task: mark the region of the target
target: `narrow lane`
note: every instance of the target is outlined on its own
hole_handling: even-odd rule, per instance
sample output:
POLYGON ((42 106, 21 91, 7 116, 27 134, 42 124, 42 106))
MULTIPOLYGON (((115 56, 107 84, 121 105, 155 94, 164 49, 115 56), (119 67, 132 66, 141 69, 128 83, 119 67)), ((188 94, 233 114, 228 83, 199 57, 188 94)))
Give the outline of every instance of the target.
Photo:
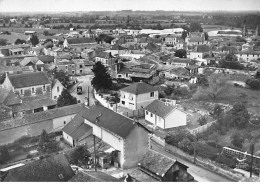
POLYGON ((158 145, 153 142, 151 143, 152 147, 152 151, 153 150, 164 155, 168 157, 176 160, 176 159, 180 162, 188 166, 188 172, 193 176, 196 181, 203 182, 233 182, 232 180, 227 178, 220 175, 207 170, 190 162, 179 157, 174 155, 167 152, 161 148, 157 146, 158 145))

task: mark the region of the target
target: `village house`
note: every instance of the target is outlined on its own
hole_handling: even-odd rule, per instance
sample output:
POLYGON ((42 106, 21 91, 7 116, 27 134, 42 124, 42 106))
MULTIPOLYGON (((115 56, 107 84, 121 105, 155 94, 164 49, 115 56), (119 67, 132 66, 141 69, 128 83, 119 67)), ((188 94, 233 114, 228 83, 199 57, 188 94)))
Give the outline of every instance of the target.
POLYGON ((155 126, 157 126, 163 129, 175 128, 176 127, 185 126, 187 123, 187 117, 186 113, 176 107, 176 102, 172 101, 166 101, 164 102, 160 100, 155 100, 143 109, 145 109, 145 120, 151 123, 155 126))
POLYGON ((190 51, 190 58, 191 60, 196 59, 202 59, 206 57, 207 56, 211 56, 211 48, 207 45, 199 45, 197 46, 195 51, 190 51))
POLYGON ((139 82, 131 85, 122 89, 120 89, 120 101, 119 106, 127 108, 133 110, 141 109, 145 107, 151 103, 155 100, 158 99, 158 90, 154 87, 150 85, 143 82, 139 82))
POLYGON ((188 166, 187 166, 180 162, 176 160, 171 159, 159 153, 149 150, 138 163, 138 168, 130 173, 129 175, 137 181, 142 182, 187 182, 194 181, 194 178, 187 172, 188 166))
POLYGON ((63 71, 69 75, 75 75, 76 73, 76 66, 72 61, 66 60, 63 60, 56 62, 57 71, 63 70, 61 71, 63 71))
POLYGON ((189 71, 186 69, 182 67, 178 67, 167 71, 161 72, 162 75, 163 73, 166 79, 174 80, 178 80, 182 81, 183 79, 183 81, 191 79, 190 78, 189 71))
POLYGON ((186 37, 185 42, 186 42, 188 46, 201 45, 206 43, 204 36, 193 36, 189 37, 190 36, 186 37))
POLYGON ((93 60, 95 58, 96 54, 95 50, 90 49, 86 49, 81 52, 81 57, 88 60, 93 60))
POLYGON ((28 53, 30 49, 30 45, 28 44, 21 44, 19 45, 14 45, 0 46, 0 55, 2 54, 4 56, 11 56, 24 55, 28 54, 28 53))
POLYGON ((72 178, 74 175, 74 173, 67 159, 64 154, 60 154, 48 157, 28 163, 23 166, 9 170, 6 176, 3 181, 6 182, 65 182, 72 178))
POLYGON ((141 64, 133 65, 129 67, 130 72, 130 77, 133 82, 138 82, 142 81, 148 83, 153 83, 155 79, 154 77, 156 76, 156 70, 157 66, 156 64, 142 63, 141 64))
POLYGON ((242 51, 238 52, 237 54, 235 54, 239 61, 242 61, 249 62, 253 60, 256 60, 260 58, 260 51, 242 51))
POLYGON ((97 56, 96 54, 95 60, 96 62, 100 62, 105 66, 111 66, 113 63, 113 58, 114 58, 111 54, 110 52, 100 52, 97 56))
POLYGON ((137 122, 100 105, 94 105, 86 109, 86 111, 83 115, 84 123, 92 127, 93 129, 93 135, 109 145, 115 149, 117 155, 114 159, 114 166, 119 167, 125 169, 135 167, 137 163, 142 157, 148 149, 148 137, 149 131, 144 126, 137 122))
POLYGON ((52 95, 52 100, 58 101, 57 100, 61 94, 63 90, 64 88, 65 90, 65 88, 58 79, 55 79, 54 84, 53 82, 51 97, 52 95))
POLYGON ((89 48, 94 46, 97 45, 96 41, 94 39, 83 37, 85 38, 66 38, 63 43, 63 47, 66 48, 73 48, 77 47, 82 48, 89 48))
POLYGON ((16 140, 22 137, 27 136, 33 137, 31 136, 39 136, 42 132, 43 129, 48 133, 60 132, 66 124, 68 124, 74 117, 84 106, 83 102, 82 104, 76 104, 53 109, 39 112, 30 114, 25 114, 21 116, 17 117, 13 119, 2 120, 0 126, 0 135, 1 139, 0 141, 0 145, 4 145, 9 143, 13 143, 16 140))
POLYGON ((191 61, 190 59, 184 58, 171 58, 167 60, 166 63, 170 65, 172 65, 176 67, 185 67, 190 65, 191 61))

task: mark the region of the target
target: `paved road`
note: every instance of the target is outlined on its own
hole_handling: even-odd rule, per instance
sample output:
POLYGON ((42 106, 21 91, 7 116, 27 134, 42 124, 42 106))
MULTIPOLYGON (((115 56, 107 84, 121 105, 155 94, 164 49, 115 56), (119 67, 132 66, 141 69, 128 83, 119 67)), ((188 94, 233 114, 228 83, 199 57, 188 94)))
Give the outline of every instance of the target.
POLYGON ((187 161, 167 152, 159 147, 153 142, 152 143, 152 150, 153 150, 162 154, 168 157, 176 160, 176 159, 180 162, 188 166, 188 172, 194 177, 196 181, 203 182, 232 182, 232 180, 228 179, 227 178, 212 172, 205 169, 192 163, 192 162, 187 161))
POLYGON ((93 105, 94 104, 94 100, 95 100, 93 96, 93 87, 91 85, 91 77, 92 79, 93 75, 87 75, 85 76, 79 76, 77 77, 79 82, 81 82, 77 84, 81 86, 82 86, 83 93, 80 95, 77 94, 77 88, 73 88, 75 89, 71 92, 71 95, 77 98, 80 102, 81 103, 86 102, 88 97, 88 87, 89 89, 89 95, 90 105, 93 105))

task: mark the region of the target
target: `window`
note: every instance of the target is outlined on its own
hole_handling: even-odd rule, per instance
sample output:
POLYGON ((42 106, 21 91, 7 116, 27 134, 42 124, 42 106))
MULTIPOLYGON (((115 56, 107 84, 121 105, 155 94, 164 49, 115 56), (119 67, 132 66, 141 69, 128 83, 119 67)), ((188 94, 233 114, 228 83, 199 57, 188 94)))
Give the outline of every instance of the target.
POLYGON ((72 70, 72 74, 75 74, 75 72, 76 71, 72 70))
POLYGON ((148 115, 148 111, 144 111, 146 112, 146 115, 148 115))
POLYGON ((128 77, 128 73, 126 73, 126 77, 128 77))
POLYGON ((66 123, 66 121, 64 121, 64 126, 66 123))
POLYGON ((57 96, 54 96, 54 99, 57 99, 57 96))
POLYGON ((59 92, 59 85, 57 88, 57 92, 59 92))
POLYGON ((68 66, 66 64, 65 68, 68 69, 68 66))
POLYGON ((118 78, 121 78, 122 76, 123 75, 118 75, 118 78))
POLYGON ((124 105, 125 105, 125 101, 120 102, 124 105))
POLYGON ((81 65, 78 67, 83 68, 83 66, 81 65))
POLYGON ((154 97, 154 92, 151 92, 150 95, 150 97, 154 97))
POLYGON ((36 88, 32 87, 32 93, 35 93, 35 89, 36 88))
POLYGON ((153 117, 153 115, 154 114, 150 113, 150 116, 153 117))
POLYGON ((46 91, 46 87, 47 86, 43 85, 43 91, 46 91))
POLYGON ((21 94, 23 94, 23 89, 20 90, 21 94))

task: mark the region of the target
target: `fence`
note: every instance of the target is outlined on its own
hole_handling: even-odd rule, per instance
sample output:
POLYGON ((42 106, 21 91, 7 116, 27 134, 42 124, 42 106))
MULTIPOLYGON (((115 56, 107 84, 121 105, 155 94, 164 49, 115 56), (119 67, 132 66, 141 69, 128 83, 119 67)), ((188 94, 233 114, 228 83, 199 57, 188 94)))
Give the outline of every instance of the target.
POLYGON ((150 142, 153 141, 163 147, 165 147, 165 140, 160 138, 160 137, 157 136, 153 134, 148 134, 150 135, 149 140, 150 138, 150 142))
POLYGON ((103 106, 115 111, 116 110, 116 106, 118 105, 114 104, 113 104, 108 101, 103 97, 105 96, 99 95, 94 89, 94 96, 97 101, 102 105, 103 105, 103 106))
POLYGON ((201 126, 194 129, 190 130, 190 133, 194 135, 201 133, 202 133, 208 130, 208 128, 214 124, 215 122, 216 124, 216 120, 214 121, 213 121, 201 126))
POLYGON ((136 118, 144 117, 145 114, 144 109, 138 109, 136 110, 124 110, 124 112, 122 114, 130 118, 131 118, 138 117, 136 118))

